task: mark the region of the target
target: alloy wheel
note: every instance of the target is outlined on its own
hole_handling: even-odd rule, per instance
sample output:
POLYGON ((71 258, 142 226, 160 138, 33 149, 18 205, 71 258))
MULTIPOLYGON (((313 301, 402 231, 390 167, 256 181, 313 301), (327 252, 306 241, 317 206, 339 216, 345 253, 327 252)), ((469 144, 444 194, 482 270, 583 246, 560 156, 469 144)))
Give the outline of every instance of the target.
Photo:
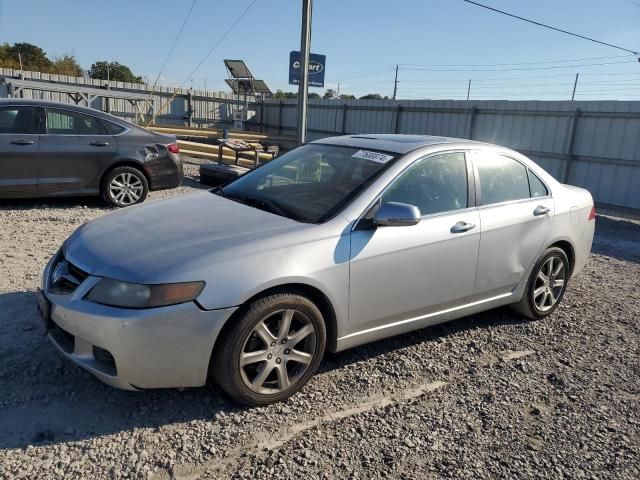
POLYGON ((109 192, 111 197, 118 205, 125 206, 134 204, 140 199, 144 189, 142 181, 136 175, 126 172, 118 174, 114 177, 109 185, 109 192))
POLYGON ((264 394, 276 394, 287 390, 296 384, 308 369, 317 350, 316 330, 310 318, 299 310, 291 309, 285 309, 270 314, 258 322, 244 343, 239 360, 241 376, 245 386, 255 393, 264 394))
POLYGON ((555 306, 561 296, 566 284, 566 272, 564 264, 561 258, 554 256, 550 256, 542 265, 533 284, 533 300, 536 307, 540 312, 544 312, 548 311, 555 306))

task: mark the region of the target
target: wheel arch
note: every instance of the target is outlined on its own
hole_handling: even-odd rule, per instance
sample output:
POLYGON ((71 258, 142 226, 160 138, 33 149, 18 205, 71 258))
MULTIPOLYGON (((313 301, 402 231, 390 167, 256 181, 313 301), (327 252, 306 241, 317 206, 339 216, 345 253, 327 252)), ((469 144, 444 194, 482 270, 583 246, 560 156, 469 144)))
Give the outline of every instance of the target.
POLYGON ((104 170, 100 176, 100 180, 99 182, 100 188, 102 188, 104 180, 109 173, 115 169, 121 167, 129 167, 134 168, 140 171, 145 177, 149 186, 149 189, 151 189, 151 180, 143 165, 140 161, 129 159, 121 159, 111 164, 104 170))
MULTIPOLYGON (((335 352, 337 341, 337 319, 335 310, 331 302, 326 294, 316 287, 303 283, 285 283, 279 285, 270 287, 263 290, 249 298, 228 318, 215 340, 211 352, 210 359, 212 359, 221 339, 234 323, 234 319, 241 315, 243 315, 247 306, 256 300, 274 294, 287 292, 301 295, 310 299, 321 311, 325 324, 327 336, 325 351, 335 352)), ((209 373, 211 370, 211 362, 209 368, 209 373)))
POLYGON ((560 239, 553 242, 546 247, 546 248, 557 247, 563 250, 567 256, 569 263, 569 278, 573 273, 575 265, 575 260, 576 254, 574 245, 567 239, 560 239))

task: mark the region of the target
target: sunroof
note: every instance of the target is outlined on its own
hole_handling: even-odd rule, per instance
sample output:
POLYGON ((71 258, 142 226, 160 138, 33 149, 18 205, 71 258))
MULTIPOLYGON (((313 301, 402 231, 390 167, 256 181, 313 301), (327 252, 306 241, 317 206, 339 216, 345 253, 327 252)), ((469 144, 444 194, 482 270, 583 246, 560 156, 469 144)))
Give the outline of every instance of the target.
POLYGON ((420 135, 402 134, 379 134, 381 135, 369 136, 352 136, 352 138, 389 141, 401 143, 423 143, 426 141, 440 140, 444 140, 444 138, 440 137, 424 136, 420 135))

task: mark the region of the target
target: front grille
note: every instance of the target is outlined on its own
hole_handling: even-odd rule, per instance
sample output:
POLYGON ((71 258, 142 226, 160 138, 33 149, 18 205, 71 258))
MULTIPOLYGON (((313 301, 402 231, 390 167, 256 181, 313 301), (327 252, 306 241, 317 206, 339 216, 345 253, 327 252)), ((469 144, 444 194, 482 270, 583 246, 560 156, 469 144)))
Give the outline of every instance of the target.
POLYGON ((93 355, 101 370, 109 375, 116 376, 117 374, 116 366, 114 358, 110 352, 100 347, 93 345, 93 355))
POLYGON ((88 276, 88 274, 65 259, 63 255, 59 254, 58 258, 53 263, 51 267, 49 282, 49 290, 51 293, 65 295, 71 294, 88 276))

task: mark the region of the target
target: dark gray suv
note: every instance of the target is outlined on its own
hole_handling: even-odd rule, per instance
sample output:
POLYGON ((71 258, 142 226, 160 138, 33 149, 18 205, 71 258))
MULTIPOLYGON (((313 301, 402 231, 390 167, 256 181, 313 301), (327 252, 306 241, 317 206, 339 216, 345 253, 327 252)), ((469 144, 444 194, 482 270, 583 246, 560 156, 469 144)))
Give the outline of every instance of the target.
POLYGON ((176 187, 182 182, 183 170, 175 137, 152 132, 103 112, 67 104, 21 99, 0 99, 0 198, 100 195, 113 206, 122 207, 142 202, 149 191, 176 187))

